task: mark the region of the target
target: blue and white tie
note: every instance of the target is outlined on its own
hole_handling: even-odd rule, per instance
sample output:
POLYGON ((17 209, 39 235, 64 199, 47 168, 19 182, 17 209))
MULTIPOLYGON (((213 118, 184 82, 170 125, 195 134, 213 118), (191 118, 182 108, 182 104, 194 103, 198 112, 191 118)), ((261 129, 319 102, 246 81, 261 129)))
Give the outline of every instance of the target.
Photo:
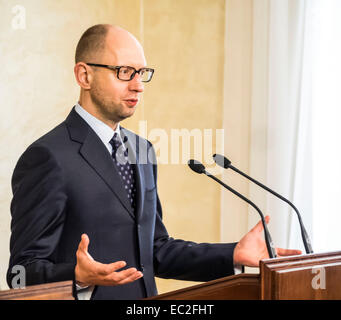
MULTIPOLYGON (((135 173, 135 169, 133 165, 129 163, 128 156, 128 149, 124 148, 123 144, 120 138, 116 132, 113 137, 110 141, 111 146, 112 144, 113 150, 112 155, 122 181, 125 190, 126 190, 128 198, 134 211, 136 207, 136 190, 135 173)), ((127 137, 124 138, 127 140, 127 137)))

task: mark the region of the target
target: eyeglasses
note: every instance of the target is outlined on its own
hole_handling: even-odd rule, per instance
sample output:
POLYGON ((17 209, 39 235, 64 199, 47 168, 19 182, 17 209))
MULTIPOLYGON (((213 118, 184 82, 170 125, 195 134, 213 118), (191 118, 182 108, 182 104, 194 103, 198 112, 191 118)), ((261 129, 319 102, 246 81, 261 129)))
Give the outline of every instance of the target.
POLYGON ((115 66, 99 64, 89 63, 85 63, 90 66, 91 66, 107 68, 116 71, 117 77, 120 80, 124 81, 128 81, 132 80, 137 72, 140 76, 142 82, 149 82, 152 78, 154 71, 154 69, 150 68, 141 68, 137 71, 134 67, 126 66, 115 66))

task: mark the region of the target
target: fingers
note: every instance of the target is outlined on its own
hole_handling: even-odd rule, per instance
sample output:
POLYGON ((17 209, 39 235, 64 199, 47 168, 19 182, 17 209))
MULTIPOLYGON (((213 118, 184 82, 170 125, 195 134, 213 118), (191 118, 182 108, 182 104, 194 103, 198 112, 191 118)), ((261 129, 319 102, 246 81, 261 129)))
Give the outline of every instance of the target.
POLYGON ((80 243, 79 244, 77 252, 79 258, 84 258, 84 253, 90 260, 94 260, 92 256, 90 255, 88 251, 88 247, 90 242, 89 238, 86 234, 82 234, 80 243))
MULTIPOLYGON (((114 271, 106 275, 102 275, 102 279, 104 279, 99 283, 102 285, 110 285, 112 286, 126 284, 134 281, 142 277, 143 276, 142 272, 138 271, 136 268, 132 267, 133 268, 125 269, 126 270, 116 272, 114 271)), ((117 263, 112 263, 115 264, 117 263)))
POLYGON ((130 268, 119 272, 117 272, 115 276, 115 279, 119 285, 125 284, 131 282, 132 282, 142 277, 143 276, 142 272, 139 271, 135 268, 130 268))
POLYGON ((117 262, 116 262, 108 264, 104 264, 97 262, 96 263, 96 272, 100 275, 105 276, 110 274, 126 266, 126 262, 124 261, 119 261, 117 262))
POLYGON ((78 249, 82 251, 87 252, 88 250, 89 242, 90 242, 89 238, 86 234, 82 234, 80 243, 79 244, 78 249))
POLYGON ((280 256, 285 256, 298 255, 302 254, 302 251, 301 250, 291 249, 276 248, 277 254, 280 256))
POLYGON ((137 280, 142 277, 143 277, 143 276, 142 272, 138 271, 135 271, 135 272, 123 279, 118 283, 120 285, 129 283, 137 280))

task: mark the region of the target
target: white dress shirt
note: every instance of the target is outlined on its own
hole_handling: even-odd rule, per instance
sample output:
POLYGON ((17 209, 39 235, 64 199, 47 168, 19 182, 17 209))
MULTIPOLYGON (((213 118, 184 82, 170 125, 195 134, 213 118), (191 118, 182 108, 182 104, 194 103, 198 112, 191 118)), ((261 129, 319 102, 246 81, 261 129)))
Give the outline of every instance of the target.
POLYGON ((95 132, 101 140, 108 150, 111 155, 112 153, 112 146, 110 143, 110 141, 113 137, 115 133, 117 133, 119 138, 123 144, 120 133, 120 125, 118 122, 116 129, 114 130, 106 124, 89 113, 78 103, 77 103, 75 107, 75 110, 87 123, 95 132))

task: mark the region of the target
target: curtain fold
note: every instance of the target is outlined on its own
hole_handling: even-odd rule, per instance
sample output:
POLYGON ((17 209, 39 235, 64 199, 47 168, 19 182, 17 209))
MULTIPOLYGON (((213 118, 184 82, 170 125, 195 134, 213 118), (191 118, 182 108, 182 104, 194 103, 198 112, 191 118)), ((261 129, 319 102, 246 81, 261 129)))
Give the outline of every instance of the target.
POLYGON ((340 124, 341 114, 341 105, 340 101, 341 83, 340 77, 341 73, 341 0, 312 0, 312 28, 313 32, 312 43, 312 112, 313 116, 312 123, 312 136, 313 146, 312 150, 313 164, 313 242, 315 251, 341 250, 341 235, 340 231, 341 219, 341 212, 339 202, 341 195, 340 181, 341 177, 341 151, 340 146, 341 128, 340 124))
MULTIPOLYGON (((308 0, 269 0, 254 2, 254 18, 254 64, 253 90, 261 90, 263 94, 263 99, 253 99, 251 123, 253 130, 251 130, 250 173, 276 191, 293 202, 300 211, 308 233, 311 234, 311 204, 312 200, 311 183, 311 136, 310 131, 311 117, 310 98, 311 94, 310 71, 310 41, 309 14, 308 0), (257 67, 260 60, 267 56, 266 75, 257 67), (262 117, 265 129, 259 131, 259 117, 262 117), (262 162, 257 164, 256 155, 262 154, 262 162), (264 15, 259 17, 260 5, 263 9, 264 15), (263 42, 263 46, 256 46, 258 39, 263 42)), ((294 211, 285 203, 270 194, 262 193, 250 185, 250 197, 255 196, 265 213, 271 216, 269 228, 276 246, 297 248, 304 249, 300 236, 297 217, 294 211)), ((254 223, 254 219, 250 219, 249 227, 254 223)))
MULTIPOLYGON (((341 150, 340 146, 341 128, 340 124, 341 114, 340 102, 341 78, 341 0, 258 0, 254 3, 253 40, 253 68, 250 167, 250 174, 292 201, 300 211, 306 228, 310 236, 315 252, 341 250, 341 234, 339 230, 341 223, 341 215, 339 203, 341 192, 339 185, 341 178, 341 150)), ((271 218, 269 228, 276 246, 304 249, 296 213, 284 203, 271 195, 263 193, 250 184, 250 195, 271 218)), ((249 227, 254 224, 254 217, 249 220, 249 227)))

